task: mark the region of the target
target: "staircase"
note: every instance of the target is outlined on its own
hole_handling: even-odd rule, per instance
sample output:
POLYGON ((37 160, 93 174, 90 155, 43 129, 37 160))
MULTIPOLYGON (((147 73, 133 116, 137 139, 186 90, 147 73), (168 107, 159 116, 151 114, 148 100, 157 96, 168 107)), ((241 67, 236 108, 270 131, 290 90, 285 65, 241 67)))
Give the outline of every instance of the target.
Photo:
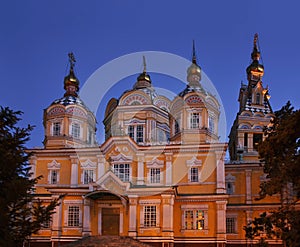
POLYGON ((132 247, 151 247, 151 246, 140 242, 129 237, 121 236, 89 236, 91 237, 86 237, 78 241, 73 242, 62 246, 65 247, 117 247, 121 246, 132 247))

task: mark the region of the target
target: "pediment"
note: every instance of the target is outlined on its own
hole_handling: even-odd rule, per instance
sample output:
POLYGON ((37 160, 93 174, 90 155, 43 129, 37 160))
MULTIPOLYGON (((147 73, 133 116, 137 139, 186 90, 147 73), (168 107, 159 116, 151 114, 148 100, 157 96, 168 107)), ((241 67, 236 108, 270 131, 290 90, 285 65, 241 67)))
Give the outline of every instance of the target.
POLYGON ((80 166, 82 167, 80 168, 88 169, 86 168, 91 168, 95 169, 96 167, 96 162, 94 162, 89 159, 88 159, 84 162, 82 162, 80 166))
POLYGON ((228 182, 234 182, 236 179, 235 175, 234 177, 230 172, 225 178, 225 181, 228 182))
POLYGON ((195 157, 194 155, 191 159, 186 161, 187 166, 202 166, 202 160, 197 159, 196 155, 195 157))
POLYGON ((127 156, 121 153, 117 154, 119 155, 111 156, 111 160, 113 164, 116 163, 131 163, 132 161, 132 156, 127 156))
POLYGON ((128 181, 127 183, 120 180, 112 171, 109 171, 103 175, 96 183, 100 188, 114 192, 114 193, 122 195, 123 194, 128 190, 130 185, 128 181))
POLYGON ((53 162, 48 163, 47 167, 49 168, 47 169, 60 169, 61 165, 61 164, 56 161, 56 160, 51 161, 53 162))
POLYGON ((153 160, 146 163, 147 164, 147 168, 163 168, 164 165, 164 161, 156 159, 153 159, 153 160))

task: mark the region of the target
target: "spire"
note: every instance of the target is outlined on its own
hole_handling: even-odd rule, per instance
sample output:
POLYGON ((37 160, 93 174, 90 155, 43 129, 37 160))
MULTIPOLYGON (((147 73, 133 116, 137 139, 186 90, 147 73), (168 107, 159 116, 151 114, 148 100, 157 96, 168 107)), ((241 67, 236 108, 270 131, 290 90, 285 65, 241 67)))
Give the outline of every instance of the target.
POLYGON ((187 81, 189 82, 189 86, 196 88, 200 87, 201 73, 201 69, 199 65, 197 63, 196 54, 195 43, 193 39, 192 52, 192 63, 187 70, 187 81))
POLYGON ((143 58, 143 72, 137 77, 137 81, 134 86, 134 89, 139 89, 144 88, 151 87, 151 79, 149 75, 147 74, 146 67, 146 59, 144 55, 143 58))
POLYGON ((248 81, 251 82, 251 85, 256 85, 257 82, 260 81, 264 73, 264 67, 263 65, 259 63, 260 56, 260 52, 258 49, 258 35, 257 32, 254 36, 253 45, 253 50, 251 54, 251 57, 252 61, 250 65, 246 69, 248 81))
POLYGON ((79 81, 76 77, 74 71, 76 60, 73 53, 71 52, 72 53, 68 53, 70 68, 69 75, 67 75, 64 79, 64 88, 66 91, 64 95, 65 96, 73 96, 77 97, 78 96, 77 93, 79 90, 79 81))
POLYGON ((193 64, 197 64, 196 54, 195 47, 195 43, 193 39, 193 41, 192 56, 192 62, 193 64))
POLYGON ((258 61, 260 58, 260 52, 258 50, 257 43, 258 39, 258 35, 256 32, 254 36, 253 46, 253 50, 251 54, 251 57, 253 61, 256 60, 258 61))

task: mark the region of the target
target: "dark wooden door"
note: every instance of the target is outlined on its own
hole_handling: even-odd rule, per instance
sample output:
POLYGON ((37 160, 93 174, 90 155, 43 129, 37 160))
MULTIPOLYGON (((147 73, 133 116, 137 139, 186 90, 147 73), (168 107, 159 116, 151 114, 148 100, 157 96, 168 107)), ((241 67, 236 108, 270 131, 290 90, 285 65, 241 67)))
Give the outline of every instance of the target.
POLYGON ((119 235, 119 228, 120 212, 118 208, 102 208, 102 235, 119 235))

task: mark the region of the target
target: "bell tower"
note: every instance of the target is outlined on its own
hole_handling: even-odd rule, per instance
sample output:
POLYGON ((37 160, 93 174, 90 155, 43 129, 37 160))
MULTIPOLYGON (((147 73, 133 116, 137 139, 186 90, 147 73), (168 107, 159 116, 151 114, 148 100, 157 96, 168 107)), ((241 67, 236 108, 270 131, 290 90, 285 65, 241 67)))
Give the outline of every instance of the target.
POLYGON ((269 102, 270 97, 268 87, 264 87, 262 80, 264 73, 264 67, 260 62, 261 53, 258 48, 258 34, 254 34, 253 49, 251 55, 251 63, 246 70, 248 84, 241 84, 238 100, 239 102, 239 111, 230 132, 229 139, 229 148, 231 160, 258 160, 258 154, 257 149, 259 144, 263 139, 263 130, 264 126, 268 125, 273 115, 272 113, 272 109, 269 102))

